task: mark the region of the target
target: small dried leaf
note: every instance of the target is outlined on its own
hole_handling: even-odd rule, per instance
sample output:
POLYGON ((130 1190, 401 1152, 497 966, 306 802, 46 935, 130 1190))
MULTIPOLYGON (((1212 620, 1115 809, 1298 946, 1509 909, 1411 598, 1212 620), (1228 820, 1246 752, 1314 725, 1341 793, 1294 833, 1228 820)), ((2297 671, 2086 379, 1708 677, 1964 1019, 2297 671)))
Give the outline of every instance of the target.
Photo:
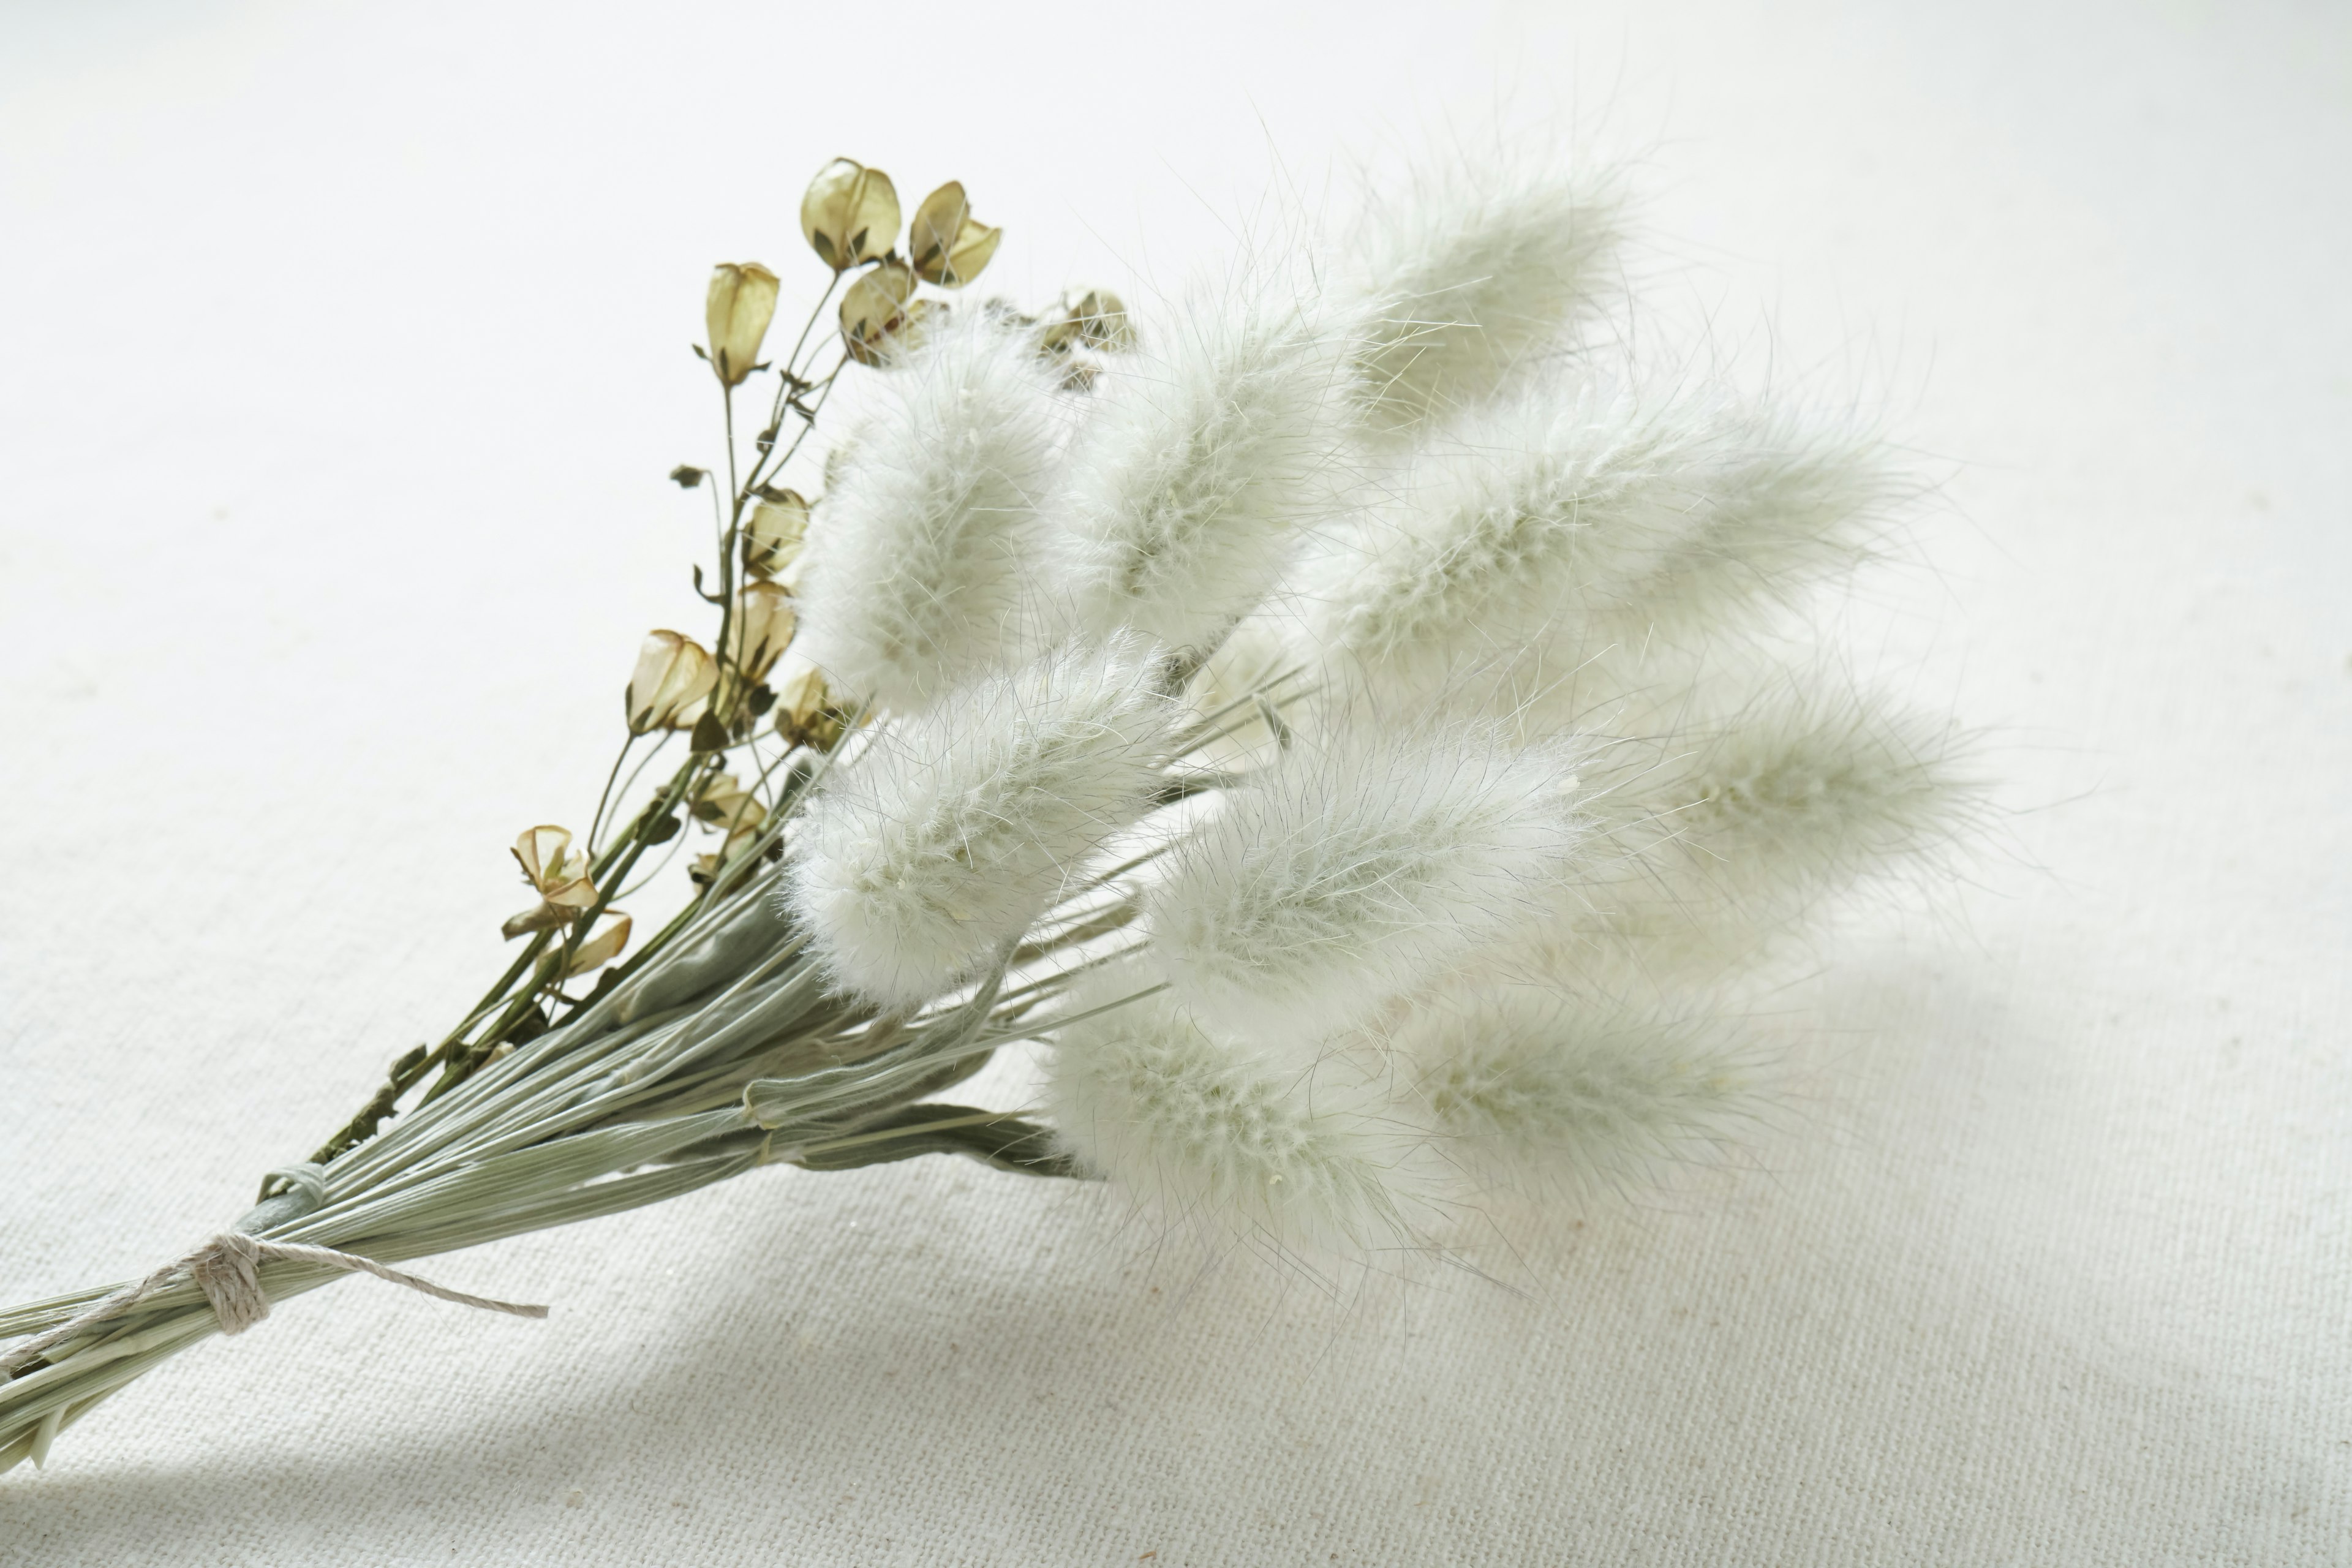
POLYGON ((797 555, 805 536, 810 504, 794 490, 762 490, 766 498, 755 505, 743 529, 742 553, 746 570, 758 578, 772 578, 784 570, 797 555))
POLYGON ((774 314, 779 289, 778 277, 758 263, 722 264, 714 270, 707 293, 706 320, 711 364, 724 384, 732 387, 748 377, 758 362, 759 350, 774 314))
POLYGON ((819 172, 805 192, 800 213, 804 237, 822 260, 837 272, 889 251, 897 238, 900 214, 895 189, 887 175, 847 159, 837 159, 819 172))
POLYGON ((700 713, 692 726, 689 742, 690 751, 695 753, 706 753, 721 750, 729 743, 726 726, 712 713, 706 710, 700 713))
POLYGON ((888 260, 857 279, 845 292, 838 310, 842 334, 851 355, 862 364, 876 366, 885 363, 889 351, 888 337, 904 323, 905 307, 918 287, 914 273, 902 263, 888 260))
POLYGON ((959 182, 949 182, 926 198, 909 226, 908 251, 913 268, 923 280, 941 287, 960 288, 977 277, 992 257, 1003 231, 980 223, 971 216, 964 190, 959 182))
POLYGON ((566 968, 566 977, 581 975, 609 963, 625 949, 631 934, 632 923, 630 917, 619 910, 606 910, 609 921, 574 952, 566 968))
POLYGON ((662 844, 676 837, 682 829, 682 821, 676 816, 662 816, 654 817, 644 826, 640 834, 643 842, 650 846, 662 844))

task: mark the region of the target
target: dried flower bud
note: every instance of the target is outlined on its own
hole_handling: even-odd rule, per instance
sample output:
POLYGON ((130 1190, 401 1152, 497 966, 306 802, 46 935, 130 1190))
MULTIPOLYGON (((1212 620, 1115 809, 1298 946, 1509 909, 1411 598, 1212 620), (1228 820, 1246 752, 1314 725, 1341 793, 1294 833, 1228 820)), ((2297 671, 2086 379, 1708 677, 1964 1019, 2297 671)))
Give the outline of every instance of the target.
POLYGON ((763 500, 755 506, 743 530, 742 552, 745 570, 757 578, 773 578, 782 572, 798 554, 806 531, 810 503, 793 490, 782 490, 775 500, 763 500))
POLYGON ((736 595, 733 612, 734 629, 733 636, 738 665, 747 683, 756 683, 766 677, 793 638, 796 618, 791 595, 785 589, 772 582, 756 581, 747 584, 736 595))
POLYGON ((706 782, 697 794, 692 812, 698 820, 722 827, 731 836, 755 830, 765 816, 765 808, 759 800, 730 773, 718 773, 706 782))
POLYGON ((893 346, 886 341, 905 323, 906 308, 917 287, 916 276, 902 263, 889 260, 857 279, 845 293, 839 310, 842 333, 852 357, 864 365, 877 366, 885 363, 893 346))
POLYGON ((1124 300, 1109 290, 1097 289, 1067 292, 1058 313, 1049 320, 1041 335, 1040 345, 1047 351, 1060 353, 1079 345, 1108 352, 1125 352, 1136 347, 1137 338, 1124 300))
POLYGON ((610 962, 624 950, 631 935, 632 922, 628 915, 616 910, 606 911, 610 921, 579 947, 566 967, 566 977, 583 975, 610 962))
POLYGON ((745 380, 758 363, 759 351, 774 312, 780 285, 775 275, 758 263, 721 264, 713 272, 707 295, 706 318, 710 362, 723 384, 731 387, 745 380))
POLYGON ((690 864, 688 873, 690 881, 697 886, 707 887, 712 884, 726 866, 739 859, 759 837, 757 827, 745 827, 730 834, 721 850, 695 857, 690 864))
POLYGON ((690 728, 702 715, 717 679, 717 668, 706 648, 673 631, 656 630, 645 641, 626 691, 625 709, 631 732, 642 734, 654 730, 690 728))
POLYGON ((914 269, 924 280, 945 288, 960 288, 978 276, 992 258, 1001 238, 1002 229, 980 224, 972 218, 961 183, 949 182, 926 197, 909 226, 908 251, 914 269))
POLYGON ((541 894, 541 903, 503 922, 502 933, 508 940, 527 932, 549 930, 572 922, 597 901, 598 893, 588 876, 588 858, 571 854, 572 835, 562 826, 544 825, 527 829, 517 840, 511 851, 531 886, 541 894))
POLYGON ((889 250, 897 236, 900 214, 895 189, 887 175, 847 159, 837 159, 819 172, 805 192, 800 215, 805 238, 819 257, 837 273, 889 250))
POLYGON ((829 749, 844 731, 833 695, 820 672, 812 666, 803 665, 779 683, 775 703, 775 728, 779 735, 790 742, 822 750, 829 749))

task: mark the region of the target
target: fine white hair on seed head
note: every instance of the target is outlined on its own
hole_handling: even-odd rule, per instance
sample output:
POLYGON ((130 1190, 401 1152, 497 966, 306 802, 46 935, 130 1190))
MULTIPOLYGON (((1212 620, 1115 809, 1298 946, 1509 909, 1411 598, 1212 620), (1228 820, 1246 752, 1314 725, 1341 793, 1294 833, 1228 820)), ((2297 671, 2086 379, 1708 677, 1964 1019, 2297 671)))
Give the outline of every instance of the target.
POLYGON ((1129 626, 1173 647, 1205 647, 1268 592, 1300 531, 1313 524, 1327 490, 1332 433, 1327 412, 1334 371, 1297 304, 1259 284, 1199 289, 1155 328, 1147 348, 1106 360, 1049 510, 1047 590, 1085 633, 1129 626))
POLYGON ((1392 1045, 1418 1066, 1418 1089, 1460 1168, 1490 1184, 1592 1189, 1622 1184, 1667 1162, 1695 1158, 1751 1120, 1767 1088, 1769 1060, 1728 1023, 1701 1012, 1676 1012, 1523 984, 1493 984, 1450 992, 1412 1014, 1391 1036, 1392 1045))
MULTIPOLYGON (((1048 1070, 1048 1101, 1059 1139, 1085 1164, 1152 1205, 1171 1223, 1234 1227, 1281 1248, 1353 1251, 1422 1244, 1444 1213, 1452 1169, 1431 1153, 1429 1129, 1417 1121, 1409 1081, 1351 1057, 1270 1048, 1200 1021, 1163 992, 1112 1008, 1057 1031, 1048 1070)), ((1095 988, 1104 999, 1149 974, 1121 969, 1095 988)))
POLYGON ((1695 974, 1750 963, 1796 933, 1836 895, 1872 876, 1929 861, 1979 810, 1981 795, 1965 735, 1822 668, 1799 666, 1700 686, 1674 733, 1616 744, 1595 743, 1587 772, 1593 787, 1586 808, 1596 829, 1594 845, 1546 939, 1564 952, 1598 944, 1630 952, 1653 973, 1695 974))
POLYGON ((1565 875, 1580 837, 1574 749, 1559 742, 1516 750, 1486 725, 1452 724, 1400 731, 1350 728, 1295 751, 1226 795, 1216 814, 1174 844, 1166 878, 1147 894, 1148 924, 1156 951, 1181 999, 1202 1017, 1221 1026, 1312 1039, 1365 1017, 1386 998, 1411 989, 1458 955, 1527 919, 1550 881, 1565 875))
POLYGON ((910 1005, 942 993, 1038 919, 1097 848, 1141 817, 1163 773, 1172 710, 1160 663, 1142 639, 1128 635, 1104 643, 1066 646, 1016 671, 969 680, 928 713, 895 723, 826 781, 795 837, 786 906, 808 932, 814 952, 841 985, 887 1006, 910 1005))
POLYGON ((1034 641, 1028 591, 1037 556, 1035 506, 1049 482, 1059 421, 1051 382, 1024 334, 984 310, 963 310, 931 329, 919 348, 879 374, 874 405, 854 436, 854 448, 813 518, 799 578, 800 655, 821 668, 838 690, 900 712, 918 710, 965 677, 1015 660, 1034 641))
POLYGON ((1475 157, 1465 154, 1423 169, 1399 189, 1372 195, 1343 243, 1332 312, 1353 343, 1349 356, 1355 405, 1364 431, 1374 437, 1412 433, 1488 398, 1617 290, 1627 204, 1622 179, 1614 170, 1563 167, 1526 156, 1475 157))
POLYGON ((1791 416, 1710 398, 1662 400, 1542 384, 1471 417, 1421 456, 1391 498, 1326 536, 1299 568, 1295 595, 1306 638, 1345 678, 1393 699, 1423 700, 1475 670, 1499 680, 1562 646, 1578 658, 1622 643, 1649 647, 1720 637, 1782 606, 1815 581, 1863 560, 1874 529, 1897 488, 1874 443, 1855 435, 1811 428, 1791 416))

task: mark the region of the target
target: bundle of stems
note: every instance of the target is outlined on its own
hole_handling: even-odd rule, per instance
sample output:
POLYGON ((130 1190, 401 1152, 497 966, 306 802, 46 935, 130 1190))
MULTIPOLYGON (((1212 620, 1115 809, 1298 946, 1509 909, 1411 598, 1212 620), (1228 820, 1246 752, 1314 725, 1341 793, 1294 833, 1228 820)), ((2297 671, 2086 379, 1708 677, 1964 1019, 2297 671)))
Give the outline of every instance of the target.
POLYGON ((1591 324, 1617 303, 1624 199, 1616 177, 1539 165, 1442 169, 1368 212, 1331 260, 1297 272, 1245 268, 1179 301, 1144 335, 1107 291, 1074 291, 1041 314, 954 300, 999 242, 950 182, 907 226, 887 175, 843 159, 822 170, 802 204, 803 236, 834 277, 782 357, 761 362, 780 285, 755 263, 714 273, 704 346, 726 419, 725 477, 682 466, 671 479, 713 495, 715 639, 653 632, 625 691, 626 731, 583 839, 544 824, 513 847, 536 901, 504 928, 523 951, 455 1029, 397 1060, 378 1092, 307 1161, 272 1172, 234 1230, 151 1275, 0 1312, 0 1468, 47 1457, 57 1434, 164 1359, 356 1268, 423 1287, 391 1264, 654 1203, 766 1164, 826 1172, 946 1152, 1030 1175, 1107 1177, 1140 1203, 1280 1250, 1439 1247, 1450 1219, 1499 1185, 1618 1183, 1726 1137, 1767 1082, 1728 996, 1836 891, 1948 837, 1973 797, 1949 730, 1884 701, 1788 639, 1813 586, 1867 560, 1905 486, 1867 436, 1716 392, 1602 373, 1591 324), (940 1099, 1018 1042, 1046 1047, 1043 1113, 974 1108, 940 1099), (630 899, 687 843, 691 824, 713 836, 684 905, 627 958, 630 899), (845 375, 871 375, 860 417, 830 443, 816 503, 781 484, 845 375), (738 407, 758 374, 774 379, 744 463, 738 407))

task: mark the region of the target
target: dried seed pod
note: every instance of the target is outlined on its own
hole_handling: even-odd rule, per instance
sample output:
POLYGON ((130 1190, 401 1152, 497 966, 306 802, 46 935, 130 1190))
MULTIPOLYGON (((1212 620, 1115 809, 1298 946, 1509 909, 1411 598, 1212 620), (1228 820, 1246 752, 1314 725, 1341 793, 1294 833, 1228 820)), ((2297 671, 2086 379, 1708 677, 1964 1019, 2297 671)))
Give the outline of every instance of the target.
POLYGON ((759 351, 775 310, 779 288, 777 276, 757 263, 722 264, 713 270, 707 296, 706 319, 710 363, 724 385, 731 387, 745 380, 758 363, 759 351))
POLYGON ((1003 230, 981 224, 971 217, 966 195, 960 182, 950 182, 934 191, 919 206, 908 230, 908 252, 914 270, 924 280, 941 287, 959 288, 976 278, 992 258, 1003 230))
POLYGON ((719 773, 708 781, 697 794, 692 810, 698 820, 724 828, 730 836, 755 830, 765 816, 765 806, 730 773, 719 773))
POLYGON ((607 910, 609 921, 574 952, 566 968, 566 977, 577 976, 601 967, 614 959, 625 949, 631 934, 632 920, 619 910, 607 910))
POLYGON ((1126 352, 1136 347, 1137 339, 1128 310, 1120 297, 1108 289, 1070 289, 1042 331, 1039 345, 1047 352, 1065 353, 1078 345, 1107 352, 1126 352))
POLYGON ((796 617, 789 592, 772 582, 754 581, 739 591, 733 605, 734 640, 738 666, 747 684, 763 680, 793 638, 796 617))
POLYGON ((811 504, 795 491, 782 490, 772 500, 763 500, 755 506, 743 530, 742 556, 746 571, 757 578, 772 578, 782 573, 797 555, 805 535, 811 504))
POLYGON ((709 652, 694 641, 671 630, 656 630, 646 638, 625 693, 625 710, 630 731, 640 735, 655 730, 691 728, 706 710, 708 698, 717 684, 717 668, 709 652))
POLYGON ((804 195, 800 214, 804 236, 814 252, 836 273, 889 250, 897 237, 900 214, 896 190, 887 175, 847 159, 837 159, 818 173, 804 195))
POLYGON ((838 311, 844 341, 852 357, 864 365, 877 366, 886 363, 895 346, 887 341, 906 323, 907 305, 916 290, 917 279, 912 270, 898 261, 887 261, 858 279, 845 293, 838 311))
POLYGON ((774 725, 778 735, 788 742, 821 750, 829 749, 844 731, 835 698, 818 669, 805 663, 777 683, 774 725))

